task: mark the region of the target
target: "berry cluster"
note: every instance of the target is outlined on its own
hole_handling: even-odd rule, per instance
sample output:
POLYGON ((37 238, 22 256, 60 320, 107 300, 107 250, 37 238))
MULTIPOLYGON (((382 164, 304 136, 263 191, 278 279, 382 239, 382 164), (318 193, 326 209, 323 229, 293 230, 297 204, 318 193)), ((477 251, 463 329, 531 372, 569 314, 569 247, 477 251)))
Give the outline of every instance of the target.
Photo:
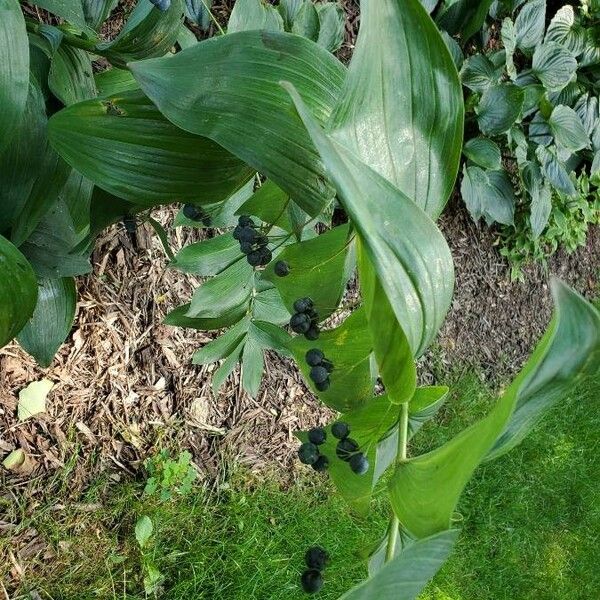
POLYGON ((313 428, 308 433, 308 437, 309 441, 302 444, 298 451, 299 460, 304 464, 310 465, 315 471, 321 472, 326 470, 329 465, 329 459, 324 455, 320 454, 319 447, 321 445, 326 441, 326 433, 324 429, 320 428, 313 428))
POLYGON ((308 593, 316 593, 323 587, 323 571, 330 561, 328 553, 322 548, 318 546, 314 546, 307 550, 305 556, 305 562, 308 568, 303 573, 301 577, 301 584, 304 591, 308 593))
POLYGON ((342 460, 349 463, 351 470, 358 475, 363 475, 369 470, 369 463, 366 457, 362 452, 358 452, 359 448, 359 444, 353 439, 349 437, 350 429, 347 423, 339 421, 332 426, 331 431, 333 436, 340 440, 336 447, 336 456, 342 460))
POLYGON ((319 337, 318 314, 314 307, 312 299, 305 297, 295 301, 293 307, 295 312, 290 319, 290 328, 296 333, 303 334, 309 340, 314 341, 319 337))
POLYGON ((256 225, 250 217, 246 215, 239 216, 238 224, 233 231, 233 238, 240 242, 240 249, 247 257, 248 263, 253 267, 267 265, 272 259, 272 253, 268 246, 269 238, 256 230, 256 225))
POLYGON ((188 219, 197 222, 201 222, 207 227, 211 225, 211 218, 209 214, 204 211, 199 207, 193 204, 185 204, 183 208, 183 215, 188 219))
POLYGON ((307 351, 305 358, 307 363, 311 368, 309 376, 319 391, 326 391, 330 386, 330 381, 329 376, 334 367, 332 362, 326 358, 321 350, 314 348, 307 351))
MULTIPOLYGON (((350 432, 350 428, 347 423, 339 421, 333 424, 331 431, 332 435, 339 440, 336 446, 336 455, 338 459, 348 462, 352 471, 359 475, 365 474, 369 468, 369 463, 365 455, 360 450, 359 444, 353 439, 349 437, 350 432)), ((326 470, 329 465, 329 459, 325 455, 320 453, 319 446, 323 444, 326 440, 327 435, 325 430, 321 428, 313 428, 308 433, 308 442, 303 443, 298 450, 298 456, 300 461, 304 464, 310 465, 315 471, 321 472, 326 470)))

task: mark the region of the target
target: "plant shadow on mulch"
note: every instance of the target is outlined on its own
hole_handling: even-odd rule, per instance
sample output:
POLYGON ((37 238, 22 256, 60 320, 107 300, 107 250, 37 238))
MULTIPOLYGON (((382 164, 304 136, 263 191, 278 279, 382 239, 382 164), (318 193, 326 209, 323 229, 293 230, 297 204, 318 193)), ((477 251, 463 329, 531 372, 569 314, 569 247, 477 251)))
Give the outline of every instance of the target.
MULTIPOLYGON (((109 229, 99 240, 93 256, 93 273, 78 280, 79 296, 77 316, 69 338, 50 367, 42 370, 14 343, 0 350, 0 453, 4 455, 19 446, 32 458, 31 470, 18 476, 0 472, 0 533, 10 532, 20 511, 29 511, 53 495, 61 501, 75 500, 99 472, 114 471, 114 478, 138 476, 143 460, 161 447, 189 449, 203 478, 216 478, 224 455, 258 473, 277 465, 285 477, 294 478, 295 431, 330 421, 334 413, 319 404, 308 391, 293 364, 270 354, 263 383, 255 400, 241 390, 239 368, 216 396, 210 388, 214 365, 192 366, 191 354, 214 334, 168 327, 161 323, 167 311, 189 300, 197 281, 167 268, 167 260, 158 240, 145 225, 139 228, 134 242, 119 224, 109 229), (30 382, 46 376, 56 384, 49 397, 48 412, 21 423, 16 418, 17 392, 30 382)), ((449 241, 456 267, 456 294, 437 346, 420 360, 422 381, 442 381, 444 372, 457 363, 475 366, 491 384, 498 385, 518 370, 549 321, 552 306, 548 283, 549 272, 560 277, 591 299, 599 292, 600 231, 591 229, 586 246, 569 255, 561 251, 549 261, 548 270, 536 265, 526 269, 526 283, 510 283, 507 264, 496 249, 494 232, 473 223, 459 199, 453 198, 439 225, 449 241)), ((42 552, 35 532, 25 539, 15 541, 14 557, 0 557, 18 579, 18 563, 42 552)), ((359 19, 355 1, 348 0, 349 23, 340 57, 349 60, 359 19)), ((180 229, 169 233, 174 251, 199 238, 198 233, 180 229)), ((176 209, 159 209, 152 215, 167 227, 172 223, 176 209)), ((215 2, 215 13, 223 24, 233 2, 215 2)), ((122 9, 113 23, 122 22, 122 9)))

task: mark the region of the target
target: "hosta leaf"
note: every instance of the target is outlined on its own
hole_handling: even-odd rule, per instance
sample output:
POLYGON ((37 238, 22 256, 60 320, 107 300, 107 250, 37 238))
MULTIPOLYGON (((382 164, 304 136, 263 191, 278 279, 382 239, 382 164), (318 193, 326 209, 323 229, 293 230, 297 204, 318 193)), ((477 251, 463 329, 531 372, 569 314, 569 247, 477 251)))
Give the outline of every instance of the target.
POLYGON ((374 268, 397 318, 403 329, 414 356, 419 356, 433 340, 443 321, 450 304, 454 280, 452 259, 445 239, 435 224, 420 207, 397 188, 326 134, 312 116, 294 88, 286 84, 306 125, 337 187, 338 194, 360 237, 366 253, 374 268))
POLYGON ((479 126, 483 134, 491 136, 498 135, 504 133, 510 129, 520 116, 524 100, 523 90, 515 85, 506 83, 508 84, 496 84, 489 87, 483 92, 479 103, 476 108, 479 126))
POLYGON ((475 166, 464 166, 463 171, 463 179, 461 183, 461 195, 473 219, 477 221, 483 216, 488 224, 496 222, 511 226, 514 221, 514 209, 516 200, 510 179, 505 171, 486 171, 475 166))
POLYGON ((493 0, 457 0, 451 3, 447 3, 447 8, 441 11, 436 20, 440 27, 452 35, 460 34, 464 43, 481 29, 493 0))
POLYGON ((27 352, 33 356, 41 367, 49 367, 56 353, 70 332, 74 320, 77 296, 74 278, 51 279, 41 278, 38 282, 38 297, 35 309, 31 318, 17 336, 19 343, 27 352))
POLYGON ((466 142, 463 148, 463 152, 467 158, 476 164, 487 169, 501 169, 501 151, 497 144, 488 138, 480 137, 470 139, 466 142))
POLYGON ((503 67, 495 66, 488 57, 482 54, 476 54, 469 57, 464 61, 460 74, 461 80, 464 85, 470 89, 477 92, 483 92, 489 87, 498 83, 502 77, 503 67))
MULTIPOLYGON (((366 164, 391 182, 435 219, 441 212, 453 187, 458 169, 463 128, 463 95, 452 58, 436 27, 418 0, 364 0, 361 5, 361 27, 341 99, 328 125, 328 131, 337 142, 354 153, 366 164)), ((305 97, 303 90, 297 89, 301 96, 305 97)))
POLYGON ((85 231, 89 231, 91 220, 91 203, 94 190, 94 184, 75 170, 71 170, 69 177, 66 182, 59 195, 61 199, 67 207, 71 216, 76 234, 80 234, 85 231))
POLYGON ((31 3, 47 10, 55 15, 63 18, 72 24, 77 26, 85 30, 89 29, 87 25, 81 0, 32 0, 31 3))
POLYGON ((564 164, 558 156, 556 148, 552 146, 548 148, 540 145, 536 149, 536 155, 541 165, 543 173, 552 185, 560 191, 568 195, 572 196, 576 194, 576 190, 572 180, 564 164))
POLYGON ((227 25, 227 32, 232 33, 243 31, 257 30, 280 31, 284 31, 284 23, 282 17, 276 8, 262 0, 236 0, 227 25))
POLYGON ((582 53, 579 57, 579 63, 581 67, 597 66, 600 62, 600 35, 596 27, 591 27, 586 30, 586 36, 584 49, 582 53))
POLYGON ((413 458, 398 466, 390 484, 391 501, 394 511, 405 528, 416 537, 423 538, 447 529, 461 493, 475 469, 485 457, 492 458, 506 451, 520 441, 543 412, 566 396, 582 378, 600 372, 600 313, 578 294, 557 280, 553 280, 552 287, 555 304, 555 315, 546 333, 521 372, 487 416, 432 452, 413 458))
POLYGON ((534 116, 529 125, 528 138, 530 142, 541 145, 546 146, 552 143, 553 139, 553 133, 547 120, 542 116, 541 112, 537 112, 534 116))
POLYGON ((370 357, 372 344, 364 310, 360 309, 355 311, 337 328, 321 332, 318 340, 310 341, 301 336, 294 337, 290 344, 290 348, 300 369, 308 384, 324 403, 340 411, 348 411, 363 405, 372 395, 374 381, 371 377, 370 357), (312 348, 319 348, 334 365, 334 369, 330 376, 331 387, 325 392, 318 392, 309 377, 310 369, 305 360, 306 352, 312 348))
POLYGON ((305 0, 296 15, 292 25, 291 32, 302 36, 314 41, 317 41, 320 29, 319 16, 312 0, 305 0))
POLYGON ((216 275, 237 261, 242 259, 239 243, 229 234, 225 234, 203 241, 194 243, 186 246, 181 249, 169 266, 183 272, 201 276, 212 276, 216 275))
POLYGON ((245 261, 240 260, 199 286, 194 293, 187 316, 195 318, 217 318, 225 312, 232 310, 249 299, 254 281, 254 272, 251 266, 245 261))
POLYGON ((541 186, 537 194, 531 196, 530 223, 534 239, 537 239, 545 229, 548 223, 552 208, 552 193, 550 187, 546 184, 541 186))
POLYGON ((183 0, 171 0, 170 6, 164 11, 158 10, 150 0, 139 0, 122 30, 114 40, 98 44, 94 51, 106 57, 117 66, 123 66, 130 61, 139 60, 144 58, 164 56, 172 47, 177 39, 184 15, 183 0))
POLYGON ((225 199, 248 180, 253 172, 239 160, 207 138, 191 134, 171 124, 141 92, 127 92, 107 99, 90 100, 64 109, 53 116, 48 124, 51 143, 68 163, 100 187, 115 195, 144 206, 152 206, 163 203, 191 200, 201 204, 213 203, 225 199))
POLYGON ((293 304, 297 299, 305 297, 309 293, 319 315, 319 320, 324 320, 336 310, 345 290, 346 284, 352 273, 354 262, 354 254, 348 225, 341 225, 312 239, 287 246, 277 257, 277 261, 282 260, 288 263, 291 272, 288 276, 280 277, 274 271, 275 261, 271 262, 263 272, 263 278, 269 280, 277 287, 288 310, 293 313, 293 304))
POLYGON ((326 3, 316 5, 319 23, 319 32, 316 42, 331 52, 337 51, 341 46, 344 40, 345 22, 345 13, 341 7, 335 2, 324 2, 326 3))
POLYGON ((212 0, 185 0, 185 6, 186 16, 195 23, 203 30, 207 30, 211 21, 210 12, 209 12, 212 7, 212 0))
POLYGON ((83 50, 62 44, 52 58, 48 84, 53 94, 66 106, 96 97, 97 93, 89 54, 83 50))
POLYGON ((295 18, 300 8, 304 5, 306 0, 281 0, 277 6, 277 8, 282 17, 284 25, 286 31, 290 31, 295 18))
POLYGON ((110 14, 112 10, 116 7, 118 0, 81 0, 82 7, 86 23, 95 30, 98 30, 110 14))
POLYGON ((115 95, 120 95, 126 92, 133 91, 140 88, 130 71, 113 67, 95 74, 94 76, 98 94, 99 97, 109 97, 115 95))
POLYGON ((515 20, 515 26, 517 46, 522 50, 529 51, 535 48, 542 40, 544 36, 546 7, 546 0, 530 0, 524 4, 515 20))
POLYGON ((464 62, 465 58, 464 54, 461 48, 456 39, 452 37, 445 31, 440 31, 441 35, 452 57, 454 63, 457 69, 460 70, 464 62))
POLYGON ((19 250, 4 237, 0 236, 0 347, 2 347, 18 334, 32 314, 36 305, 38 290, 35 275, 31 267, 19 250))
POLYGON ((555 42, 567 47, 576 58, 583 51, 586 41, 586 30, 576 21, 573 6, 567 4, 558 10, 548 26, 544 40, 546 42, 555 42))
POLYGON ((532 64, 532 71, 542 83, 548 91, 559 91, 567 85, 576 72, 577 68, 577 61, 568 49, 555 42, 549 41, 537 46, 533 55, 532 64))
POLYGON ((505 59, 506 69, 509 76, 513 81, 517 78, 517 72, 514 63, 514 55, 517 45, 517 35, 513 21, 508 17, 504 19, 502 26, 501 36, 504 46, 506 55, 505 59))
POLYGON ((376 574, 342 596, 340 600, 412 600, 416 599, 429 580, 435 575, 450 555, 458 537, 459 530, 453 529, 445 531, 415 542, 403 549, 398 555, 383 566, 376 574))
POLYGON ((24 20, 19 3, 15 0, 4 0, 0 5, 0 54, 2 58, 0 65, 0 152, 6 147, 19 123, 24 112, 28 96, 29 68, 29 58, 28 39, 24 20))
POLYGON ((297 85, 321 123, 327 119, 337 99, 346 70, 331 54, 308 40, 290 34, 254 31, 231 34, 210 39, 169 58, 143 61, 129 65, 141 87, 167 118, 185 130, 211 138, 253 167, 267 176, 288 193, 312 216, 316 216, 333 197, 333 189, 326 181, 323 167, 303 125, 291 107, 291 101, 279 84, 283 78, 297 85))
POLYGON ((574 110, 567 106, 559 105, 554 108, 548 120, 548 123, 553 133, 557 145, 574 152, 590 146, 590 142, 588 136, 580 118, 574 110))

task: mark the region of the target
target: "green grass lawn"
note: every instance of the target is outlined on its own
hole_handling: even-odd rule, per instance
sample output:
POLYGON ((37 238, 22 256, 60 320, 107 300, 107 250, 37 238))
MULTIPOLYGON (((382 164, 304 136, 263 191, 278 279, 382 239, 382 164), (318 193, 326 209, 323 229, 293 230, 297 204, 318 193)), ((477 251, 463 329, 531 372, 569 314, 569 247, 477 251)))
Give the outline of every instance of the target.
MULTIPOLYGON (((213 492, 199 487, 183 499, 163 503, 141 498, 141 484, 129 483, 109 488, 101 481, 81 501, 87 503, 102 502, 103 508, 98 512, 40 509, 23 521, 23 528, 33 526, 59 551, 55 560, 29 572, 27 589, 35 588, 43 598, 78 600, 114 598, 144 599, 142 560, 133 535, 135 520, 144 513, 152 517, 156 531, 145 551, 146 562, 155 565, 165 577, 160 597, 170 600, 293 600, 305 597, 298 585, 305 548, 316 543, 328 549, 332 559, 320 599, 334 599, 366 575, 364 556, 385 529, 388 508, 378 500, 369 519, 351 519, 341 500, 320 477, 309 476, 286 490, 277 484, 277 475, 259 479, 237 472, 213 492)), ((463 530, 457 550, 423 595, 423 600, 595 600, 600 588, 597 549, 600 545, 600 380, 589 384, 571 400, 554 410, 528 440, 508 455, 479 469, 458 506, 463 530)), ((487 410, 492 397, 474 374, 468 373, 455 382, 461 397, 455 394, 436 423, 427 425, 417 437, 413 451, 423 451, 440 443, 466 423, 487 410)))

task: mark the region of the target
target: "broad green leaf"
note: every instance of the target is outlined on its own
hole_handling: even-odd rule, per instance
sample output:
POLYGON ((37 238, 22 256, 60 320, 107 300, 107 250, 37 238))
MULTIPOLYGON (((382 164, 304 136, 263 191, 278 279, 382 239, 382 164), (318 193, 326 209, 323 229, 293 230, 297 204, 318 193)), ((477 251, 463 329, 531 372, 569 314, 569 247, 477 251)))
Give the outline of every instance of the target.
POLYGON ((536 47, 532 61, 532 72, 542 83, 548 91, 558 91, 564 88, 576 73, 577 69, 577 61, 568 49, 553 41, 548 41, 536 47))
POLYGON ((276 8, 263 0, 236 0, 227 25, 227 33, 233 33, 243 31, 257 30, 280 31, 284 31, 284 23, 282 17, 276 8))
POLYGON ((514 81, 518 75, 514 63, 514 55, 517 45, 517 33, 513 21, 507 16, 502 23, 501 37, 504 45, 506 55, 505 59, 506 69, 510 79, 514 81))
POLYGON ((74 320, 77 296, 74 278, 49 279, 41 277, 38 281, 38 297, 36 306, 31 318, 17 336, 18 342, 27 352, 33 356, 41 367, 49 367, 56 353, 69 334, 74 320))
POLYGON ((416 599, 429 580, 435 575, 450 555, 458 537, 459 530, 453 529, 438 533, 427 538, 416 541, 405 548, 394 558, 383 566, 375 575, 343 595, 340 600, 412 600, 416 599))
POLYGON ((586 28, 586 36, 584 49, 578 60, 580 66, 583 67, 597 66, 600 62, 600 37, 595 27, 586 28))
POLYGON ((524 94, 522 88, 512 84, 493 84, 484 91, 476 108, 480 130, 486 135, 493 136, 507 132, 520 117, 524 101, 524 94))
POLYGON ((307 340, 302 336, 295 336, 290 344, 290 348, 300 369, 313 392, 327 405, 340 411, 348 411, 363 405, 372 395, 374 382, 371 376, 370 358, 372 343, 364 310, 360 309, 353 312, 338 328, 321 332, 318 340, 314 341, 307 340), (327 358, 333 362, 334 368, 330 376, 331 387, 325 392, 318 392, 309 377, 310 369, 305 360, 306 352, 312 348, 319 348, 327 358))
POLYGON ((19 248, 32 265, 38 277, 59 278, 84 274, 89 272, 91 268, 87 251, 77 252, 75 249, 83 237, 76 234, 72 218, 67 207, 62 200, 59 200, 40 222, 35 230, 19 248))
POLYGON ((19 398, 17 408, 19 421, 24 421, 40 413, 46 412, 46 402, 47 396, 53 387, 53 382, 47 379, 41 379, 43 380, 32 382, 19 392, 19 398))
POLYGON ((314 41, 317 41, 320 29, 319 16, 312 0, 304 0, 304 2, 297 13, 291 28, 291 32, 302 36, 314 41))
POLYGON ((8 145, 0 155, 0 232, 5 234, 25 204, 33 188, 46 152, 46 136, 47 122, 43 94, 33 77, 29 87, 29 93, 25 107, 17 128, 8 145))
MULTIPOLYGON (((264 321, 268 321, 273 324, 282 325, 287 325, 291 317, 290 313, 283 302, 277 289, 273 287, 261 291, 254 296, 252 302, 252 316, 254 320, 264 321)), ((261 280, 258 282, 262 284, 266 282, 261 280)), ((282 334, 278 334, 276 337, 280 338, 282 334)), ((284 332, 288 338, 288 334, 284 332)))
POLYGON ((491 86, 499 83, 503 73, 503 66, 498 67, 486 56, 482 54, 476 54, 469 57, 464 61, 460 74, 463 85, 476 92, 483 92, 491 86))
POLYGON ((185 9, 187 18, 199 25, 202 30, 207 30, 211 22, 210 11, 212 7, 212 0, 185 0, 185 9))
POLYGON ((285 356, 290 356, 289 348, 292 338, 285 330, 269 322, 257 320, 253 320, 252 324, 254 337, 259 341, 263 348, 275 350, 279 354, 285 356))
POLYGON ((305 4, 307 0, 281 0, 277 6, 277 8, 283 20, 284 26, 286 31, 290 32, 294 21, 300 8, 305 4))
POLYGON ((168 325, 196 329, 202 331, 208 331, 217 330, 234 325, 238 322, 247 314, 248 308, 248 302, 245 300, 238 305, 223 311, 219 316, 212 318, 196 318, 188 317, 187 314, 190 308, 190 304, 185 304, 176 308, 165 316, 164 323, 168 325))
POLYGON ((460 70, 464 62, 465 58, 464 54, 461 48, 456 39, 452 37, 446 32, 442 30, 440 33, 452 57, 454 63, 457 69, 460 70))
POLYGON ((391 402, 398 404, 408 402, 413 395, 416 387, 416 369, 410 346, 406 337, 372 265, 365 253, 363 247, 359 244, 359 277, 362 300, 366 313, 372 340, 373 349, 379 373, 391 402))
POLYGON ((118 0, 80 0, 82 7, 86 23, 94 30, 98 30, 110 14, 112 10, 116 7, 118 0))
POLYGON ((142 93, 133 91, 105 99, 90 100, 68 107, 53 115, 49 123, 49 136, 54 147, 69 164, 100 187, 117 196, 144 206, 151 206, 177 201, 193 201, 200 204, 207 204, 222 200, 238 189, 251 177, 253 172, 240 161, 208 138, 191 134, 171 124, 142 93))
POLYGON ((476 222, 483 216, 488 224, 496 222, 511 226, 514 221, 514 211, 516 199, 510 179, 505 171, 486 171, 476 166, 465 166, 463 168, 463 178, 461 184, 461 195, 472 217, 476 222))
POLYGON ((333 197, 333 189, 326 179, 324 169, 303 125, 293 110, 291 100, 279 84, 282 78, 296 84, 321 123, 327 119, 338 97, 346 70, 331 54, 308 40, 290 34, 254 31, 231 34, 207 40, 172 57, 138 62, 129 65, 138 83, 163 114, 176 125, 190 132, 209 137, 272 180, 289 194, 312 216, 316 216, 333 197))
POLYGON ((588 136, 580 118, 574 110, 567 106, 559 105, 554 108, 548 120, 548 123, 553 133, 557 145, 573 152, 590 147, 590 142, 588 136))
POLYGON ((399 465, 390 483, 390 495, 393 508, 403 526, 416 538, 423 538, 448 529, 452 516, 461 493, 476 468, 486 456, 492 458, 517 444, 545 410, 565 397, 582 378, 600 372, 600 314, 594 307, 560 281, 553 279, 552 288, 555 304, 555 315, 547 331, 520 373, 488 415, 437 449, 399 465))
POLYGON ((76 235, 89 230, 91 222, 91 203, 94 190, 94 186, 92 182, 75 170, 71 170, 70 175, 60 193, 60 197, 67 207, 71 216, 76 235))
POLYGON ((524 4, 515 20, 515 26, 517 47, 525 51, 530 51, 537 47, 541 42, 544 36, 546 8, 546 0, 530 0, 524 4))
MULTIPOLYGON (((326 127, 333 138, 414 201, 434 219, 441 213, 454 184, 459 164, 463 127, 463 95, 452 58, 438 30, 418 0, 364 0, 361 4, 361 27, 340 102, 326 127)), ((301 98, 306 99, 305 92, 298 88, 301 98)))
POLYGON ((248 300, 253 288, 254 272, 251 266, 244 260, 240 260, 199 286, 194 293, 188 312, 186 316, 196 318, 217 318, 248 300))
POLYGON ((548 26, 544 40, 546 42, 555 42, 565 47, 570 50, 573 56, 577 57, 584 49, 586 41, 586 30, 576 21, 573 6, 567 4, 558 10, 548 26))
POLYGON ((143 514, 137 521, 135 525, 135 536, 136 540, 141 548, 144 548, 147 544, 151 537, 154 529, 152 521, 149 516, 143 514))
POLYGON ((326 3, 316 5, 316 7, 319 23, 319 32, 316 42, 331 52, 336 52, 342 45, 344 40, 345 22, 345 12, 337 2, 324 2, 326 3))
POLYGON ((65 19, 70 23, 79 27, 86 32, 89 29, 87 25, 81 0, 32 0, 31 3, 47 10, 57 16, 65 19))
POLYGON ((413 437, 425 423, 434 418, 437 413, 446 401, 448 397, 449 388, 445 386, 424 386, 417 387, 409 405, 409 439, 413 437))
POLYGON ((98 96, 104 98, 121 94, 139 89, 138 85, 130 71, 113 67, 100 72, 94 75, 98 96))
POLYGON ((548 148, 540 145, 536 149, 536 155, 542 168, 543 173, 551 184, 557 189, 567 195, 573 196, 577 193, 573 182, 564 164, 559 158, 556 147, 552 146, 548 148))
POLYGON ((548 122, 540 112, 537 112, 534 116, 529 125, 528 138, 529 142, 534 142, 532 143, 546 146, 552 143, 553 139, 553 133, 548 122))
POLYGON ((33 313, 36 304, 38 291, 35 274, 25 258, 18 249, 5 238, 0 235, 0 348, 6 344, 19 333, 33 313))
POLYGON ((192 361, 195 364, 206 364, 218 361, 230 355, 239 345, 242 340, 246 337, 250 323, 249 318, 245 318, 220 336, 204 345, 203 347, 194 353, 192 361))
POLYGON ((213 238, 185 246, 179 252, 169 266, 183 272, 201 276, 212 276, 216 275, 237 261, 242 259, 239 243, 229 234, 224 234, 213 238))
POLYGON ((547 224, 552 210, 552 193, 549 185, 543 178, 539 165, 535 162, 527 161, 522 169, 522 179, 525 187, 530 197, 530 223, 533 237, 536 239, 540 236, 547 224))
POLYGON ((453 263, 447 243, 436 225, 420 207, 386 179, 365 164, 354 154, 326 134, 313 117, 293 86, 284 84, 294 99, 297 108, 337 187, 338 194, 359 235, 360 239, 382 285, 398 321, 402 327, 414 356, 419 356, 433 340, 443 321, 450 305, 454 280, 453 263))
POLYGON ((0 62, 0 152, 6 147, 19 123, 24 112, 28 96, 29 76, 29 58, 28 39, 24 20, 19 3, 15 0, 3 0, 0 4, 0 54, 3 58, 0 62))
POLYGON ((447 8, 441 11, 436 20, 439 26, 450 34, 455 35, 460 34, 462 40, 465 42, 481 29, 493 0, 457 0, 451 3, 446 3, 447 8))
POLYGON ((125 25, 116 38, 110 41, 100 43, 95 47, 94 51, 106 57, 116 66, 124 67, 128 62, 146 58, 164 56, 173 46, 177 39, 184 16, 183 0, 172 0, 168 9, 164 11, 159 10, 148 0, 139 0, 125 25))
POLYGON ((348 225, 341 225, 312 239, 287 246, 277 257, 277 261, 282 260, 288 263, 290 270, 289 276, 281 277, 274 272, 275 261, 271 262, 263 272, 263 278, 273 283, 277 288, 288 310, 293 313, 293 302, 309 294, 315 305, 315 309, 319 314, 319 320, 323 321, 337 309, 354 266, 354 254, 348 225))
POLYGON ((488 169, 497 170, 501 168, 501 153, 500 149, 496 143, 488 138, 480 137, 470 139, 466 142, 463 148, 463 152, 466 157, 477 165, 488 169))
POLYGON ((86 51, 63 44, 54 55, 51 64, 48 81, 49 88, 56 97, 66 106, 96 97, 97 93, 90 56, 86 51))
POLYGON ((253 398, 258 394, 264 368, 264 364, 263 349, 252 335, 248 335, 247 339, 242 352, 242 385, 245 391, 253 398))

